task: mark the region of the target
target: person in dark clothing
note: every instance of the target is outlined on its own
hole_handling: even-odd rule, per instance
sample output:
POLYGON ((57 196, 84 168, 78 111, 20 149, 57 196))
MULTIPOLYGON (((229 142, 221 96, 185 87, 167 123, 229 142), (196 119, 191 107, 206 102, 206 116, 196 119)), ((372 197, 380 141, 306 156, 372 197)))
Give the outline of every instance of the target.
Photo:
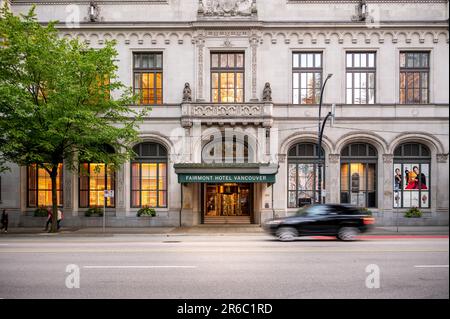
POLYGON ((395 174, 394 179, 395 185, 394 190, 398 191, 399 190, 402 188, 402 184, 403 180, 402 179, 401 170, 398 168, 395 169, 395 174))
POLYGON ((48 212, 47 219, 44 231, 47 231, 48 230, 48 226, 52 223, 53 216, 51 210, 52 209, 47 209, 47 214, 48 212))
POLYGON ((421 173, 418 167, 414 165, 413 170, 416 175, 414 189, 427 189, 426 181, 426 177, 425 174, 421 173))
POLYGON ((7 214, 6 209, 3 209, 1 217, 1 223, 2 225, 1 230, 5 229, 4 230, 5 234, 8 230, 8 225, 9 221, 8 212, 7 214))

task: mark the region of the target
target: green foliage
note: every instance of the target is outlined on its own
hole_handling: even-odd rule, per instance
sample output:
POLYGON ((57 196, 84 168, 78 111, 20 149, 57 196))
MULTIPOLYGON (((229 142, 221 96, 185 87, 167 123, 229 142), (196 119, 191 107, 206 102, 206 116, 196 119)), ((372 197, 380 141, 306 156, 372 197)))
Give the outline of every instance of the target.
POLYGON ((34 217, 46 217, 48 216, 48 212, 46 208, 44 207, 40 207, 36 209, 35 209, 34 213, 34 217))
POLYGON ((102 217, 103 215, 103 209, 98 207, 91 207, 85 212, 85 216, 88 217, 102 217))
POLYGON ((418 218, 422 217, 423 213, 421 210, 416 207, 413 207, 406 211, 404 217, 409 218, 418 218))
POLYGON ((118 80, 116 60, 118 55, 114 42, 106 42, 101 49, 93 49, 77 39, 70 40, 58 36, 55 20, 43 26, 37 22, 34 5, 27 14, 13 15, 5 5, 0 11, 0 152, 0 162, 13 162, 20 165, 36 164, 47 171, 53 181, 52 192, 53 209, 55 221, 57 208, 56 184, 58 163, 64 162, 65 167, 72 170, 76 169, 78 161, 105 163, 111 168, 115 168, 133 157, 132 145, 138 140, 138 125, 149 109, 143 108, 130 108, 129 105, 135 104, 136 99, 131 90, 118 80), (105 145, 111 146, 116 152, 111 153, 105 145))
POLYGON ((137 215, 137 217, 146 216, 156 217, 156 213, 155 209, 151 208, 147 206, 144 207, 138 210, 137 215))

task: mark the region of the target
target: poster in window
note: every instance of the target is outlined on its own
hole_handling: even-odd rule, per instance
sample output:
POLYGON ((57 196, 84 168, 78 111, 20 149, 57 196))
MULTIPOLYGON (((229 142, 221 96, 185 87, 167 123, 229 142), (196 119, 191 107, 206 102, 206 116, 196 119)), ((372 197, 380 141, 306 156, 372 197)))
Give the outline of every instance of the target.
POLYGON ((429 169, 428 164, 423 164, 422 166, 418 164, 404 164, 404 190, 420 190, 418 189, 427 190, 428 188, 427 184, 428 182, 428 173, 429 169))
POLYGON ((403 187, 404 181, 402 171, 401 164, 395 164, 394 167, 394 194, 400 191, 403 187))
POLYGON ((422 190, 420 199, 421 201, 421 207, 429 207, 429 198, 430 196, 428 191, 423 191, 422 190))

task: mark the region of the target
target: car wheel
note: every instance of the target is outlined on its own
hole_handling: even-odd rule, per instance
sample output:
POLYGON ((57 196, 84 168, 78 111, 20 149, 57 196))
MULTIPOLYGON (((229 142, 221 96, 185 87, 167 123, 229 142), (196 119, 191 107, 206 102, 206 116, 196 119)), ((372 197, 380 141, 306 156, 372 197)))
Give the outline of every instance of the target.
POLYGON ((279 240, 282 241, 286 242, 287 241, 293 241, 298 235, 298 233, 295 228, 289 227, 282 227, 277 230, 276 234, 279 240))
POLYGON ((344 227, 340 228, 338 233, 337 238, 344 241, 351 241, 355 240, 359 232, 357 228, 353 227, 344 227))

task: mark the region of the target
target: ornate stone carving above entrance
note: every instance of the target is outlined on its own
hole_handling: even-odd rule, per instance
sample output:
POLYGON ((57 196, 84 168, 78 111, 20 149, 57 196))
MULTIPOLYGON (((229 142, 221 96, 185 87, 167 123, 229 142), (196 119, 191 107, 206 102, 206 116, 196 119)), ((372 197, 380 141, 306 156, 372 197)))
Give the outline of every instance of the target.
POLYGON ((440 163, 447 163, 448 158, 449 154, 448 153, 446 154, 437 154, 437 162, 440 163))
POLYGON ((340 154, 329 154, 329 162, 335 164, 339 163, 340 161, 340 154))
POLYGON ((256 4, 256 0, 199 0, 198 15, 206 17, 210 16, 213 17, 221 16, 228 17, 234 16, 247 17, 251 17, 257 14, 256 4))

